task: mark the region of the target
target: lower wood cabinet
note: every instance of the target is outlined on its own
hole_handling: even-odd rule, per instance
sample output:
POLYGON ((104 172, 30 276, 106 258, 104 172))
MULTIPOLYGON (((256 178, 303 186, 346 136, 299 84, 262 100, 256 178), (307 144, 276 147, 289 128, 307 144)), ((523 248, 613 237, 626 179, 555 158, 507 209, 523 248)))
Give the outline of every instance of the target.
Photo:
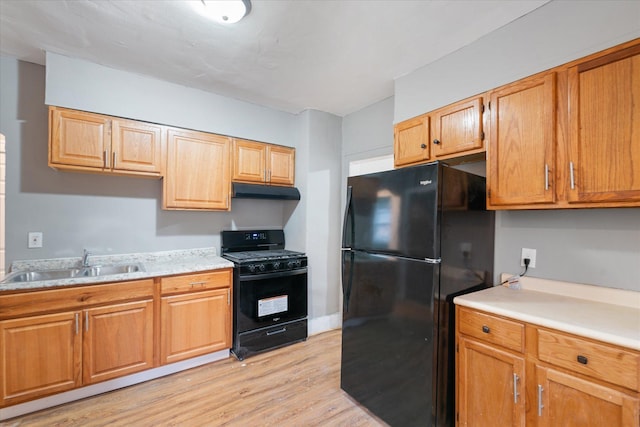
POLYGON ((232 268, 226 268, 202 273, 179 275, 170 277, 62 288, 0 295, 0 407, 12 405, 135 373, 166 364, 231 348, 232 332, 232 268))
POLYGON ((141 371, 153 367, 153 279, 114 284, 89 286, 9 295, 0 297, 0 303, 21 317, 0 321, 0 339, 1 405, 5 406, 60 392, 141 371), (61 307, 65 305, 70 309, 50 314, 35 314, 46 309, 45 301, 49 301, 52 307, 61 307), (111 304, 94 307, 102 299, 111 304), (126 301, 146 294, 146 298, 136 301, 126 301))
POLYGON ((458 350, 459 358, 459 383, 458 398, 459 424, 463 425, 492 427, 497 426, 525 426, 524 365, 524 358, 511 352, 497 349, 472 339, 460 338, 458 350))
POLYGON ((186 275, 162 279, 161 286, 163 295, 161 301, 161 335, 160 358, 162 364, 171 363, 197 356, 221 350, 231 348, 232 331, 231 300, 232 272, 231 268, 210 273, 186 275), (171 295, 174 291, 179 293, 171 295))
POLYGON ((456 331, 457 349, 456 372, 456 400, 457 424, 461 426, 568 426, 595 427, 606 426, 637 427, 640 423, 640 352, 495 315, 457 306, 456 331))
POLYGON ((84 311, 83 338, 83 384, 90 384, 141 371, 153 367, 153 299, 148 300, 125 303, 89 309, 84 311))
POLYGON ((82 337, 79 330, 80 326, 79 312, 64 312, 54 314, 34 316, 11 320, 0 321, 0 344, 1 402, 2 406, 18 403, 39 397, 72 389, 81 385, 82 337))

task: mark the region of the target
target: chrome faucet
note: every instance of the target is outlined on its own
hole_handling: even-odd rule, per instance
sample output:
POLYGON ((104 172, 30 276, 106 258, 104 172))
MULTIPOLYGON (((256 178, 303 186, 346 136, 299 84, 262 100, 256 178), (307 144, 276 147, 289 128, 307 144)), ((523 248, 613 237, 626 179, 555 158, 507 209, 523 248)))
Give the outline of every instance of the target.
POLYGON ((82 260, 82 267, 89 267, 89 256, 92 255, 90 252, 85 249, 84 250, 82 260))

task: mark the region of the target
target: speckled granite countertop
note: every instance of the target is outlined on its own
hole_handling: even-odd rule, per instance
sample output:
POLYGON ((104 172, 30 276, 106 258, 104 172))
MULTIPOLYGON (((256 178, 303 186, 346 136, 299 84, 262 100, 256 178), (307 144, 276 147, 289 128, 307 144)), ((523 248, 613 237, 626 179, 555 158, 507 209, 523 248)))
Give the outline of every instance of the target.
MULTIPOLYGON (((90 266, 127 264, 140 263, 145 271, 92 277, 80 277, 64 279, 38 281, 15 283, 0 283, 0 292, 41 289, 62 286, 82 285, 100 283, 114 282, 197 272, 233 267, 233 263, 223 258, 218 256, 215 248, 202 248, 195 249, 113 255, 96 255, 90 257, 90 266)), ((34 260, 14 261, 11 265, 11 272, 63 269, 81 266, 81 257, 65 258, 34 260)))
POLYGON ((640 350, 640 292, 526 277, 521 279, 522 289, 517 290, 499 286, 456 297, 453 303, 460 305, 542 326, 633 349, 640 350))

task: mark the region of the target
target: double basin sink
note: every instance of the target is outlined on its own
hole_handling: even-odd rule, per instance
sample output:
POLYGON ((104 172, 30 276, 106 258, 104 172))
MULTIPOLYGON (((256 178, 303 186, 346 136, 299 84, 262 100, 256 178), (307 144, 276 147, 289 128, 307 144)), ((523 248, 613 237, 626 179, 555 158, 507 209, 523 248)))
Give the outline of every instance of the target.
POLYGON ((39 281, 54 280, 88 277, 96 277, 145 271, 142 264, 134 264, 109 265, 99 266, 78 267, 65 269, 33 271, 21 271, 10 274, 0 283, 15 283, 39 281))

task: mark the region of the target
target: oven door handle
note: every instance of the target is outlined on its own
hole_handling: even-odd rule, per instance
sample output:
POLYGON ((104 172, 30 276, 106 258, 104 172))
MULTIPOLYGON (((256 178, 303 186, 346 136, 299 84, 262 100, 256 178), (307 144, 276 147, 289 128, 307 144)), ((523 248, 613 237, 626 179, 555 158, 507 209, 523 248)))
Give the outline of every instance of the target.
POLYGON ((240 275, 239 278, 240 281, 253 281, 273 278, 282 277, 293 276, 298 275, 307 274, 307 267, 294 270, 282 271, 277 272, 260 274, 244 275, 240 275))

